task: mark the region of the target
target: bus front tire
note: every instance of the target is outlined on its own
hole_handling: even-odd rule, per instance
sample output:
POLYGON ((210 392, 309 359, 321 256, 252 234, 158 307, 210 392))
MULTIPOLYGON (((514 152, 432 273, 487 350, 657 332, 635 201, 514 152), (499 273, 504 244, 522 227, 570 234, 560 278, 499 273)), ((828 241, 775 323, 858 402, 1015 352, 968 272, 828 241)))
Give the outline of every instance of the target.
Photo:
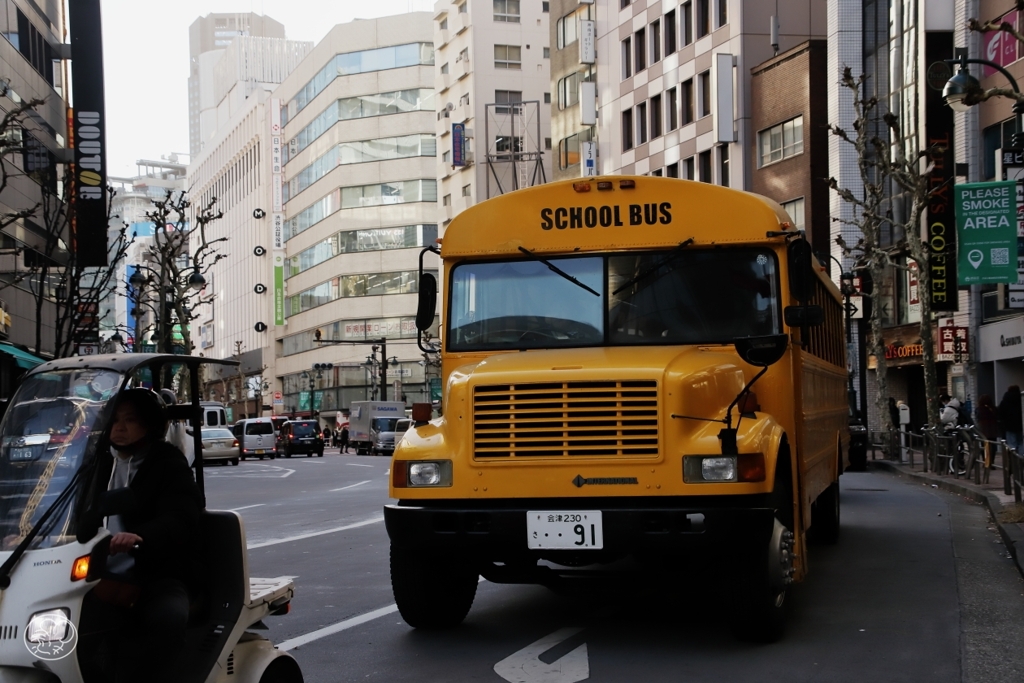
POLYGON ((730 617, 730 628, 734 636, 742 641, 768 643, 777 642, 784 634, 785 618, 785 601, 792 572, 793 533, 776 518, 772 535, 768 544, 738 559, 738 568, 735 573, 734 602, 730 617))
POLYGON ((808 535, 808 540, 817 544, 828 545, 834 544, 838 541, 840 532, 840 491, 838 482, 833 482, 818 498, 812 505, 811 512, 811 525, 808 535))
POLYGON ((467 561, 456 556, 406 549, 392 545, 390 552, 390 570, 393 593, 402 618, 412 627, 420 629, 442 629, 455 627, 464 620, 474 601, 478 583, 478 574, 467 561))

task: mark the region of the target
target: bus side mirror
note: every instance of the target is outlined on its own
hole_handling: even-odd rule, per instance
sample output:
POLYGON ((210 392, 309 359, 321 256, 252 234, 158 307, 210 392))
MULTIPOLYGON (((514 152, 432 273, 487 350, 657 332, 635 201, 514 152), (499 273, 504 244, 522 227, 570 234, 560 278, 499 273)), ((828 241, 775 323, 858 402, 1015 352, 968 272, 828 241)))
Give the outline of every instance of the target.
POLYGON ((741 359, 753 366, 765 368, 778 362, 784 355, 788 345, 789 337, 785 334, 744 337, 734 339, 734 346, 741 359))
POLYGON ((788 257, 789 285, 791 297, 804 305, 813 298, 815 281, 816 277, 813 271, 813 256, 810 244, 805 239, 799 238, 790 242, 788 246, 788 257))
POLYGON ((416 326, 418 330, 422 332, 428 330, 432 325, 434 321, 436 313, 437 287, 437 281, 434 275, 430 273, 421 273, 419 281, 418 302, 418 307, 416 317, 416 326))
POLYGON ((824 313, 822 307, 817 305, 806 305, 802 306, 787 306, 784 310, 784 320, 787 325, 791 327, 810 327, 822 325, 824 321, 824 313))

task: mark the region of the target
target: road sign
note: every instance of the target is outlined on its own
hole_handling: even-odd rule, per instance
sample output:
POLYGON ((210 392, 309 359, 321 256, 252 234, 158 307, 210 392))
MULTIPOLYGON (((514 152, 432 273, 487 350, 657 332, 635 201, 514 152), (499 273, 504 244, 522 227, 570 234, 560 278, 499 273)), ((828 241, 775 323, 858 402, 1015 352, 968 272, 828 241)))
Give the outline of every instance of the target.
POLYGON ((273 395, 273 403, 276 407, 276 405, 283 405, 283 396, 281 391, 275 391, 273 395))
POLYGON ((80 344, 78 347, 78 355, 80 356, 95 355, 99 353, 99 344, 80 344))

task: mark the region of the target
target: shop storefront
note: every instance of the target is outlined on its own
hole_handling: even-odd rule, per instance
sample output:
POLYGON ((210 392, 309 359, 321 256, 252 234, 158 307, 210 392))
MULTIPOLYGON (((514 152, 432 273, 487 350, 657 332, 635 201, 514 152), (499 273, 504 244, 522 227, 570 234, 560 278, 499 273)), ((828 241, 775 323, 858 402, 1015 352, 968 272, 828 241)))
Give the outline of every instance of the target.
POLYGON ((1024 317, 1015 317, 980 326, 978 338, 979 351, 978 355, 977 376, 979 394, 989 394, 997 404, 1008 386, 1015 385, 1024 387, 1024 317))

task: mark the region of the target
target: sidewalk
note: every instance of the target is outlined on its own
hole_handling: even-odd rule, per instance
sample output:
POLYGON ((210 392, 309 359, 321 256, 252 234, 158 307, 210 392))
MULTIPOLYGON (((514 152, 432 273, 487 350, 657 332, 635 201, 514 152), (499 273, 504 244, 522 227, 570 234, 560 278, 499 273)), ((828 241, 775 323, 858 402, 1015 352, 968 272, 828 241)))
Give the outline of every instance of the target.
POLYGON ((883 459, 868 460, 868 469, 883 469, 951 492, 968 498, 987 506, 1008 551, 1013 558, 1020 572, 1024 576, 1024 523, 1000 523, 997 513, 1014 507, 1014 497, 1004 493, 1002 469, 991 469, 988 483, 977 484, 962 477, 957 479, 950 474, 940 475, 930 471, 924 473, 919 454, 914 466, 883 459))

